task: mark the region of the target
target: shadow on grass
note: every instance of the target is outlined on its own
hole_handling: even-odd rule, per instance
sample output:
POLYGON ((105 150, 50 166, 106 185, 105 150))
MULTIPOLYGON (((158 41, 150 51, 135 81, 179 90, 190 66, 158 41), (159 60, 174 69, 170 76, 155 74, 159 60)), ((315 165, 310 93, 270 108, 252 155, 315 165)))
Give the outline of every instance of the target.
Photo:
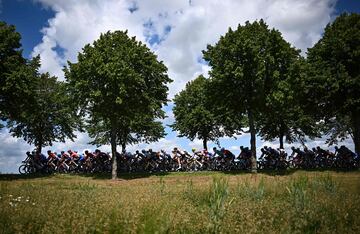
MULTIPOLYGON (((0 174, 0 181, 7 181, 22 180, 31 179, 46 178, 50 178, 60 174, 54 173, 56 174, 45 174, 37 173, 35 174, 29 174, 25 175, 15 174, 0 174)), ((119 179, 129 180, 143 178, 147 178, 153 176, 165 176, 171 173, 167 172, 159 172, 151 173, 145 172, 143 173, 119 173, 118 176, 119 179)), ((73 176, 71 175, 90 178, 98 180, 107 180, 111 179, 111 173, 92 173, 94 174, 86 173, 66 173, 68 174, 63 174, 61 175, 73 176)))
MULTIPOLYGON (((301 172, 299 171, 306 172, 324 172, 328 171, 342 173, 360 172, 360 170, 358 169, 287 169, 285 170, 257 170, 257 174, 264 174, 270 176, 286 176, 294 174, 296 172, 301 172)), ((240 171, 225 171, 221 172, 221 173, 229 175, 236 175, 249 174, 253 173, 249 170, 242 170, 240 171)))
POLYGON ((9 181, 25 179, 32 179, 52 177, 54 175, 52 174, 43 174, 37 173, 35 174, 28 174, 24 175, 18 174, 0 174, 0 181, 9 181))
MULTIPOLYGON (((118 177, 119 179, 130 180, 134 179, 147 178, 153 176, 165 176, 169 174, 171 172, 155 172, 151 173, 147 172, 126 173, 125 172, 123 173, 118 173, 118 177)), ((102 180, 100 179, 111 179, 111 173, 95 173, 93 174, 77 174, 77 175, 90 178, 102 180)))
MULTIPOLYGON (((288 169, 286 170, 257 170, 256 174, 263 174, 271 176, 285 176, 290 175, 300 170, 292 169, 288 169)), ((228 175, 239 175, 252 174, 254 173, 249 170, 235 170, 231 171, 218 171, 221 173, 228 175)))
MULTIPOLYGON (((129 180, 145 178, 148 178, 152 176, 156 176, 179 175, 188 175, 201 176, 210 175, 213 173, 218 173, 228 175, 242 175, 251 174, 252 172, 248 170, 238 170, 236 171, 199 171, 194 173, 192 172, 152 172, 154 173, 145 172, 127 173, 123 172, 118 174, 119 179, 129 180)), ((307 172, 326 172, 324 171, 340 172, 344 173, 349 172, 359 172, 359 169, 348 170, 336 169, 288 169, 286 170, 258 170, 256 174, 262 174, 270 176, 288 176, 300 171, 307 172)), ((29 179, 50 178, 55 176, 59 174, 39 174, 30 174, 26 175, 14 174, 0 174, 0 181, 5 181, 24 180, 29 179)), ((79 173, 75 174, 69 173, 68 174, 64 174, 69 176, 73 175, 83 177, 91 178, 97 180, 107 180, 111 179, 111 173, 92 173, 94 174, 86 173, 79 173)))

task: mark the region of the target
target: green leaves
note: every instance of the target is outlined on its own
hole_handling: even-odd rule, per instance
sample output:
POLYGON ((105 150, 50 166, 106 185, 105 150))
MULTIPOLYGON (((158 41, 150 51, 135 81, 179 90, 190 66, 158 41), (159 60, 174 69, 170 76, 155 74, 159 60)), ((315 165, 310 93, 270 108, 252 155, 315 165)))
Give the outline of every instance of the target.
POLYGON ((81 93, 76 97, 79 108, 84 110, 88 113, 87 124, 87 129, 90 135, 95 138, 95 143, 105 144, 110 142, 112 128, 117 132, 117 143, 123 144, 134 143, 141 141, 156 140, 164 135, 163 127, 155 119, 165 118, 161 108, 167 101, 167 84, 172 80, 166 75, 167 69, 145 45, 140 42, 136 41, 135 37, 129 38, 126 32, 116 31, 103 34, 91 45, 86 45, 78 57, 78 63, 69 63, 65 71, 65 76, 73 93, 81 93))
POLYGON ((8 25, 4 22, 0 21, 0 118, 3 120, 15 119, 19 114, 19 110, 24 103, 24 100, 28 100, 28 86, 31 85, 31 73, 26 65, 26 60, 22 56, 20 40, 21 38, 20 34, 15 31, 15 27, 11 25, 8 25))
POLYGON ((40 151, 43 146, 51 146, 54 141, 65 142, 66 138, 72 140, 76 137, 72 131, 78 127, 78 120, 75 112, 69 100, 64 84, 60 82, 58 82, 56 77, 52 77, 47 73, 43 74, 37 74, 32 81, 31 91, 31 99, 27 101, 27 105, 21 109, 21 115, 9 122, 10 131, 14 137, 21 137, 30 144, 34 144, 40 151))
POLYGON ((305 78, 306 91, 310 97, 308 101, 316 110, 318 118, 325 121, 327 132, 331 134, 329 142, 333 143, 337 141, 337 138, 342 139, 349 134, 353 137, 355 145, 355 149, 359 154, 360 150, 360 72, 359 68, 360 58, 360 14, 343 14, 336 18, 334 22, 328 25, 325 29, 324 35, 314 47, 309 49, 308 56, 307 75, 305 78))
POLYGON ((186 84, 186 88, 174 97, 174 106, 173 110, 175 118, 175 122, 171 126, 175 131, 179 131, 180 136, 185 136, 192 140, 196 138, 203 139, 205 149, 207 140, 215 140, 224 134, 220 129, 215 117, 211 111, 210 107, 211 105, 208 100, 206 91, 207 79, 201 75, 194 80, 186 84))
POLYGON ((246 22, 244 26, 239 25, 236 31, 230 29, 214 46, 208 45, 207 50, 203 51, 204 57, 212 67, 208 88, 209 97, 214 106, 213 111, 218 116, 222 116, 220 121, 224 128, 233 131, 240 130, 252 122, 255 124, 253 130, 260 134, 264 139, 269 140, 286 136, 290 142, 294 141, 296 136, 307 134, 314 136, 316 131, 311 126, 315 121, 309 121, 306 125, 301 119, 310 119, 302 110, 302 86, 298 87, 303 75, 303 61, 300 55, 300 51, 294 48, 282 38, 281 33, 274 29, 269 29, 263 20, 251 23, 246 22), (253 120, 244 120, 245 117, 250 118, 250 113, 253 120), (232 121, 226 121, 228 116, 232 117, 232 121))

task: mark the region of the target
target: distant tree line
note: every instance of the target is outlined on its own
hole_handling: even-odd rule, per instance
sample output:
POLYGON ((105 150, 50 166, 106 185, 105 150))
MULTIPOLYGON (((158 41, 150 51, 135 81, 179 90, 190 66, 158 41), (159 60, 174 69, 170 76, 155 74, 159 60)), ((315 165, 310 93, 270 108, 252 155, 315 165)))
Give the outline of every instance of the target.
MULTIPOLYGON (((189 82, 183 90, 175 96, 173 110, 175 118, 172 128, 191 140, 198 138, 202 140, 205 149, 208 141, 217 141, 220 137, 249 132, 254 171, 256 167, 256 134, 267 140, 279 139, 281 149, 285 142, 304 141, 305 137, 330 136, 328 143, 332 144, 351 136, 354 142, 356 152, 360 154, 360 14, 341 14, 335 21, 327 25, 323 36, 313 47, 308 49, 306 57, 301 56, 300 52, 284 39, 278 30, 272 29, 262 20, 238 26, 236 30, 231 29, 214 45, 208 45, 202 56, 211 68, 209 79, 201 76, 189 82)), ((39 73, 40 56, 29 59, 23 58, 20 41, 21 36, 12 25, 0 21, 0 128, 7 126, 14 137, 22 137, 30 144, 34 144, 39 152, 46 146, 51 146, 55 141, 63 142, 67 139, 75 140, 74 130, 87 131, 96 145, 110 144, 114 156, 119 144, 124 152, 127 145, 142 142, 154 142, 165 136, 165 132, 160 120, 166 117, 162 108, 168 101, 168 84, 173 81, 167 76, 167 68, 146 45, 127 35, 127 31, 117 31, 101 34, 100 38, 91 44, 87 44, 78 55, 78 61, 74 63, 69 62, 64 69, 65 81, 61 81, 47 73, 39 73)), ((113 157, 112 178, 117 176, 116 157, 113 157)))

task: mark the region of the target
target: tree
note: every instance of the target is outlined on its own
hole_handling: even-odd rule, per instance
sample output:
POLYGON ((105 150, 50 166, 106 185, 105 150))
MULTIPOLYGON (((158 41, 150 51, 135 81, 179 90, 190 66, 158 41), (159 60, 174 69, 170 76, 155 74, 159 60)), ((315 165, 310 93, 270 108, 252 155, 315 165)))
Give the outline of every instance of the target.
POLYGON ((21 137, 30 144, 34 144, 39 152, 41 153, 43 147, 52 145, 54 141, 64 142, 67 137, 72 140, 76 137, 73 132, 78 126, 76 114, 71 107, 69 100, 69 96, 66 92, 65 85, 63 82, 58 82, 56 77, 52 77, 47 73, 43 74, 39 74, 35 72, 36 76, 33 80, 30 100, 27 100, 27 105, 21 108, 21 113, 17 117, 9 122, 10 133, 16 137, 21 137))
POLYGON ((68 63, 68 68, 65 68, 65 76, 74 95, 74 99, 84 117, 90 136, 95 137, 95 144, 111 144, 113 158, 112 167, 112 178, 117 179, 116 147, 119 143, 124 151, 127 144, 142 141, 155 141, 164 135, 163 125, 157 120, 165 117, 162 107, 167 101, 167 84, 172 80, 166 75, 167 69, 163 63, 158 61, 156 55, 149 50, 145 45, 137 41, 135 37, 129 38, 126 32, 117 31, 104 33, 91 45, 86 45, 78 56, 78 63, 68 63))
POLYGON ((336 20, 326 26, 323 36, 313 47, 308 50, 308 73, 306 78, 305 87, 309 103, 313 106, 312 113, 322 120, 318 122, 325 125, 326 129, 325 133, 330 135, 329 144, 336 143, 339 138, 343 139, 350 135, 355 143, 355 150, 359 155, 360 151, 360 69, 360 15, 355 13, 349 14, 345 13, 336 18, 336 20))
POLYGON ((210 72, 211 77, 209 90, 217 110, 216 113, 221 116, 226 120, 230 116, 234 121, 226 121, 221 123, 229 130, 241 131, 243 127, 249 127, 252 158, 252 170, 256 172, 256 134, 261 128, 261 117, 264 113, 265 105, 269 100, 267 100, 267 94, 272 92, 276 85, 280 85, 279 80, 286 72, 281 72, 283 59, 290 54, 292 58, 296 57, 298 52, 289 46, 282 38, 280 32, 274 29, 270 30, 262 19, 261 21, 252 23, 246 22, 244 26, 239 25, 235 32, 230 28, 226 35, 221 37, 220 39, 214 46, 208 45, 207 50, 203 52, 205 60, 208 61, 212 69, 210 72))
POLYGON ((175 118, 175 122, 171 126, 175 131, 179 131, 181 137, 184 136, 188 137, 190 140, 194 140, 196 137, 203 140, 203 145, 204 149, 207 149, 207 142, 210 140, 216 140, 224 134, 221 131, 216 119, 210 108, 210 103, 207 101, 206 88, 207 79, 201 75, 194 80, 187 83, 185 89, 175 96, 174 101, 174 106, 173 110, 175 118))
MULTIPOLYGON (((27 66, 27 61, 22 56, 22 50, 20 50, 21 45, 20 41, 21 37, 19 33, 15 31, 15 27, 12 25, 8 25, 4 22, 0 20, 0 120, 4 121, 16 118, 22 108, 25 104, 24 101, 26 101, 30 95, 28 86, 32 84, 31 80, 32 77, 27 66)), ((0 128, 3 127, 0 122, 0 128)))
POLYGON ((304 60, 300 55, 300 51, 294 48, 280 36, 276 34, 271 38, 270 42, 272 46, 271 54, 274 59, 273 68, 274 71, 272 79, 272 85, 266 89, 265 96, 265 104, 260 114, 259 122, 259 135, 265 140, 270 140, 279 139, 280 147, 282 150, 284 147, 284 140, 290 143, 300 140, 303 144, 305 140, 305 136, 312 138, 319 135, 318 127, 316 128, 315 120, 312 115, 306 112, 307 108, 303 105, 304 95, 302 81, 304 78, 304 60))

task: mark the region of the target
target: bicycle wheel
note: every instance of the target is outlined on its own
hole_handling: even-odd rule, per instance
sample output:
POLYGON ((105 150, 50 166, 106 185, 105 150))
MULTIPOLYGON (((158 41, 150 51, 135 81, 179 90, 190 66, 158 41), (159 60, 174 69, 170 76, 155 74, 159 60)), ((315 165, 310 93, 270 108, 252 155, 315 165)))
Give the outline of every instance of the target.
POLYGON ((19 169, 19 172, 21 175, 26 174, 28 173, 27 166, 23 164, 24 165, 20 165, 18 171, 19 169))

